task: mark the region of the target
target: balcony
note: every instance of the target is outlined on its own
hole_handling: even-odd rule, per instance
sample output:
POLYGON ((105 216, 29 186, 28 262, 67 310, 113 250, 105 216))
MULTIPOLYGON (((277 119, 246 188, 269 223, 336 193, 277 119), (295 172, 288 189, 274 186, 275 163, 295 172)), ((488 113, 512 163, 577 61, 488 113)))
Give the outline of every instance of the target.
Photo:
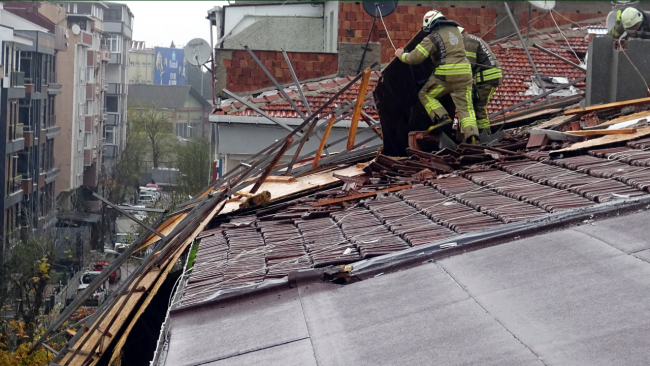
POLYGON ((45 173, 45 184, 48 184, 54 181, 58 177, 60 172, 60 168, 58 167, 54 167, 45 173))
POLYGON ((120 53, 110 53, 110 58, 109 63, 112 64, 122 64, 123 60, 122 59, 122 54, 120 53))
POLYGON ((48 87, 47 91, 49 95, 56 94, 61 94, 61 86, 62 85, 57 82, 57 73, 51 72, 50 71, 48 83, 48 87))
POLYGON ((33 191, 33 183, 32 178, 25 175, 23 175, 22 178, 21 182, 22 190, 25 194, 31 194, 33 191))
POLYGON ((108 83, 107 86, 107 90, 106 94, 115 95, 119 95, 123 93, 123 84, 115 83, 108 83))
POLYGON ((11 99, 20 99, 25 97, 25 74, 22 72, 17 72, 15 71, 11 73, 11 87, 9 88, 7 97, 11 99))
POLYGON ((21 201, 23 196, 22 183, 22 175, 17 175, 17 176, 7 181, 7 195, 5 199, 5 209, 14 205, 21 201))
POLYGON ((18 124, 14 125, 10 125, 8 129, 7 143, 6 150, 6 154, 11 154, 23 150, 25 146, 25 141, 23 131, 23 124, 18 124))
POLYGON ((33 130, 32 130, 30 126, 23 126, 23 128, 24 148, 28 148, 31 147, 37 143, 35 140, 36 137, 33 130))
POLYGON ((52 139, 60 135, 61 131, 61 126, 55 125, 51 126, 46 129, 46 135, 47 139, 52 139))

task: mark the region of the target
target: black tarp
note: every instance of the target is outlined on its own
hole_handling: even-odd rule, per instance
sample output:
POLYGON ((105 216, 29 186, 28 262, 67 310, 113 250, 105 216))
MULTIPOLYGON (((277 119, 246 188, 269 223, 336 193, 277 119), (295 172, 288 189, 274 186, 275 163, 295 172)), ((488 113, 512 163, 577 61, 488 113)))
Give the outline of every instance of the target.
MULTIPOLYGON (((413 131, 424 131, 432 123, 418 97, 418 92, 433 72, 433 62, 429 59, 417 66, 407 65, 395 58, 383 71, 374 92, 374 96, 382 128, 384 143, 383 153, 390 156, 406 156, 406 149, 408 145, 408 132, 413 131)), ((405 47, 406 52, 412 51, 427 34, 421 30, 405 47)), ((449 95, 440 99, 441 104, 445 107, 452 117, 455 113, 455 107, 449 95)), ((452 127, 447 125, 445 132, 449 135, 452 127)))

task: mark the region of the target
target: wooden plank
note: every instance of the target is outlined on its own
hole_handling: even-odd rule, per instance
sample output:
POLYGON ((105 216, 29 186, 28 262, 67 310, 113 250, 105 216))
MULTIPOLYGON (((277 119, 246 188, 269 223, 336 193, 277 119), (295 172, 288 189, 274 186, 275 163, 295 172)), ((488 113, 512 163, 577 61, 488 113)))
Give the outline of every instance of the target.
POLYGON ((255 194, 260 187, 262 185, 273 169, 275 165, 289 148, 292 143, 293 143, 294 139, 290 136, 285 142, 285 143, 265 170, 254 185, 250 192, 250 193, 255 194))
POLYGON ((623 116, 616 118, 600 124, 597 126, 608 126, 637 119, 645 118, 650 117, 650 111, 642 111, 640 112, 639 112, 623 116))
POLYGON ((569 147, 559 150, 551 151, 551 154, 555 156, 556 155, 565 152, 574 151, 582 149, 588 149, 599 146, 620 142, 633 140, 641 137, 645 137, 650 135, 650 127, 646 127, 638 129, 636 133, 632 134, 614 135, 609 135, 586 141, 580 142, 574 144, 569 147))
POLYGON ((314 160, 312 166, 314 169, 317 168, 318 163, 327 140, 333 126, 336 121, 336 118, 332 117, 329 121, 323 136, 320 142, 319 148, 318 149, 315 155, 314 160))
MULTIPOLYGON (((187 215, 187 213, 182 213, 172 217, 167 220, 159 226, 158 230, 165 235, 169 235, 174 229, 187 215)), ((137 250, 141 250, 156 242, 161 239, 157 236, 153 234, 148 237, 148 239, 137 250)))
POLYGON ((291 183, 296 181, 296 179, 295 177, 287 176, 268 176, 265 181, 267 182, 286 183, 291 183))
POLYGON ((563 113, 566 115, 591 112, 592 111, 596 111, 614 108, 619 108, 623 107, 650 103, 650 97, 646 97, 648 98, 643 98, 625 101, 604 104, 566 111, 563 113))
POLYGON ((364 193, 346 197, 334 199, 321 199, 317 202, 313 203, 313 207, 317 207, 330 204, 343 202, 362 198, 369 197, 385 192, 392 192, 401 190, 411 188, 410 184, 406 185, 393 187, 373 192, 364 193))
POLYGON ((347 144, 347 150, 350 151, 354 148, 358 124, 361 114, 365 97, 369 79, 372 69, 368 68, 364 70, 358 93, 357 100, 352 117, 351 122, 347 144))
POLYGON ((208 217, 204 220, 202 222, 193 233, 183 244, 180 249, 176 253, 165 269, 145 300, 127 327, 116 345, 109 364, 112 365, 113 363, 121 353, 123 347, 130 333, 138 320, 144 312, 151 302, 153 298, 184 251, 205 228, 221 207, 221 204, 217 204, 208 217))
MULTIPOLYGON (((271 182, 264 182, 259 190, 271 192, 273 202, 280 199, 298 194, 302 192, 316 189, 319 187, 328 185, 332 183, 341 182, 332 176, 335 174, 349 176, 356 176, 364 174, 363 170, 355 166, 352 166, 341 169, 329 168, 322 172, 311 172, 307 175, 297 177, 295 182, 291 184, 271 182)), ((239 202, 227 203, 221 213, 224 214, 239 210, 239 202)), ((244 188, 245 191, 250 188, 244 188)))
POLYGON ((623 128, 619 129, 609 129, 589 130, 567 131, 567 133, 575 135, 585 136, 604 135, 630 134, 636 133, 638 129, 634 128, 623 128))

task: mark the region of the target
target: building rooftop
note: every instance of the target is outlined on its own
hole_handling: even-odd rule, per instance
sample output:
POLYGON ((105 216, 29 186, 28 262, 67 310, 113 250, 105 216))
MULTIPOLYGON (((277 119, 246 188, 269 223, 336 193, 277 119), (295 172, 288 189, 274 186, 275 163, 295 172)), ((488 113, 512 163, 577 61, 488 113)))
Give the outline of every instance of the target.
POLYGON ((135 107, 147 107, 152 106, 163 109, 179 109, 183 108, 186 101, 190 95, 205 107, 211 106, 211 104, 195 90, 190 85, 160 85, 138 84, 129 84, 129 105, 135 107))
POLYGON ((650 311, 644 296, 650 289, 650 247, 644 227, 650 215, 645 212, 599 221, 589 221, 583 225, 448 257, 435 257, 419 261, 417 266, 397 272, 372 274, 345 285, 297 279, 293 285, 235 298, 219 304, 172 312, 169 325, 171 329, 168 348, 158 364, 181 366, 208 364, 213 365, 394 365, 435 364, 456 365, 479 364, 483 365, 614 364, 642 364, 648 355, 646 312, 650 311))

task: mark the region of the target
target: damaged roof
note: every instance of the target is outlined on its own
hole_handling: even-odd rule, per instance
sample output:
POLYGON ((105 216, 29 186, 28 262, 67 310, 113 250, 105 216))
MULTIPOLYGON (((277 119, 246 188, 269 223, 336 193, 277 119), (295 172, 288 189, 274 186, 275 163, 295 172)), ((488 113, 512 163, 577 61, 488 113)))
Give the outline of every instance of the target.
POLYGON ((645 225, 650 216, 647 211, 582 225, 445 258, 422 255, 417 267, 386 274, 381 270, 358 276, 359 281, 343 285, 298 278, 291 286, 276 287, 263 292, 240 296, 215 305, 172 311, 168 346, 156 365, 192 366, 197 365, 384 365, 443 364, 448 365, 544 365, 553 364, 576 365, 643 364, 648 356, 648 305, 644 295, 650 290, 650 252, 645 225))

